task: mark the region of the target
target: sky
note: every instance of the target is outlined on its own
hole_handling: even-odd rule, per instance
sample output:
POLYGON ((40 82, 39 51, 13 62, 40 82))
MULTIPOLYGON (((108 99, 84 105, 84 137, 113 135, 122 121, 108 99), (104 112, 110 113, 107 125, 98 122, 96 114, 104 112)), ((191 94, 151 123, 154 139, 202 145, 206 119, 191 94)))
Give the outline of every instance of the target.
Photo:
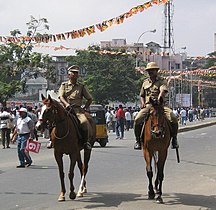
MULTIPOLYGON (((47 33, 56 34, 81 29, 89 26, 98 24, 127 12, 134 7, 143 4, 150 0, 60 0, 39 0, 35 1, 23 0, 8 0, 6 1, 0 0, 1 5, 0 10, 0 36, 9 36, 11 30, 18 29, 25 35, 27 30, 26 23, 30 21, 30 16, 33 15, 36 19, 41 18, 47 18, 49 23, 50 29, 47 33)), ((173 18, 173 23, 174 41, 176 52, 186 52, 188 56, 204 56, 214 51, 214 33, 216 33, 216 11, 215 13, 216 4, 216 0, 173 0, 174 9, 173 18), (186 50, 180 49, 186 46, 186 50)), ((74 50, 63 50, 55 51, 50 47, 57 46, 55 47, 63 46, 68 48, 81 49, 86 48, 90 45, 96 44, 100 44, 100 41, 110 41, 113 39, 126 39, 127 44, 136 43, 140 35, 144 32, 151 30, 156 29, 156 33, 147 32, 141 37, 140 42, 147 43, 151 41, 155 42, 163 46, 163 39, 164 5, 154 5, 154 6, 125 20, 123 24, 115 25, 102 32, 96 29, 96 33, 89 36, 87 35, 81 38, 75 39, 68 39, 64 41, 52 42, 40 45, 45 46, 49 46, 50 49, 36 48, 35 51, 45 53, 52 55, 66 55, 73 54, 74 50)))

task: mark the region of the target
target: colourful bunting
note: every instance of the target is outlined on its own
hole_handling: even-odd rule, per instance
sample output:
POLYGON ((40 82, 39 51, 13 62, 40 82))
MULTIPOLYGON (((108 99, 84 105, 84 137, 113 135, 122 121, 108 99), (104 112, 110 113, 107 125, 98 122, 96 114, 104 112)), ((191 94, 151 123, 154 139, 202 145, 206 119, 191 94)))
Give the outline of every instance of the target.
POLYGON ((103 32, 114 24, 121 24, 124 22, 125 18, 128 18, 138 13, 138 12, 142 12, 146 9, 150 8, 154 5, 166 4, 169 0, 152 0, 150 1, 132 8, 127 12, 117 17, 104 21, 101 23, 81 29, 77 30, 74 30, 70 32, 63 33, 52 35, 44 35, 32 37, 21 37, 17 38, 13 37, 8 37, 0 36, 0 42, 12 42, 16 43, 22 41, 22 42, 27 41, 29 41, 28 42, 32 40, 36 42, 36 43, 45 42, 43 43, 53 42, 64 40, 71 38, 73 39, 83 37, 86 35, 90 35, 94 33, 95 33, 95 26, 99 31, 103 32))

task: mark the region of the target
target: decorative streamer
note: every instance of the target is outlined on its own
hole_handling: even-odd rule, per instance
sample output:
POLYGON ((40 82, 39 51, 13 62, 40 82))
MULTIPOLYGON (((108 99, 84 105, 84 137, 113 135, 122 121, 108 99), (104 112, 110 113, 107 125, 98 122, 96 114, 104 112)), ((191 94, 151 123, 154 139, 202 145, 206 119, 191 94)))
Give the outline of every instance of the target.
POLYGON ((74 39, 86 36, 95 33, 95 26, 99 31, 103 32, 104 31, 115 24, 122 24, 126 17, 126 19, 140 12, 140 13, 149 8, 155 5, 165 4, 169 2, 169 0, 152 0, 150 1, 132 8, 127 12, 109 20, 104 21, 101 23, 96 24, 88 27, 63 33, 57 34, 43 35, 32 37, 22 37, 18 38, 5 36, 0 36, 0 42, 4 42, 5 43, 10 42, 17 43, 21 41, 28 41, 32 40, 36 42, 36 43, 45 42, 43 43, 54 42, 69 39, 69 38, 74 39))

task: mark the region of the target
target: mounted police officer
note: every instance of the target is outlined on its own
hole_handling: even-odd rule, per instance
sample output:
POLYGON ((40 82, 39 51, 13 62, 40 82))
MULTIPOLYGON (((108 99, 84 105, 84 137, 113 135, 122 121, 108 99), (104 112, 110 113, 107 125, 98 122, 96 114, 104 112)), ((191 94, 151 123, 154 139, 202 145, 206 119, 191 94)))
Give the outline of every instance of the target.
MULTIPOLYGON (((157 75, 159 68, 159 66, 154 62, 149 62, 145 70, 148 72, 149 78, 145 80, 144 81, 141 88, 140 95, 141 105, 141 109, 137 115, 134 122, 134 131, 136 138, 136 142, 134 146, 134 149, 140 150, 141 148, 141 141, 140 137, 142 128, 142 126, 146 118, 151 106, 150 101, 150 97, 154 100, 160 100, 161 97, 166 105, 165 101, 166 103, 165 97, 168 92, 167 84, 166 80, 165 80, 157 75)), ((166 106, 164 106, 164 112, 171 125, 172 143, 172 148, 178 148, 179 146, 177 140, 178 124, 178 120, 176 116, 174 114, 171 109, 166 106)))
POLYGON ((76 65, 73 65, 68 68, 68 74, 69 80, 65 82, 62 83, 59 89, 59 98, 62 103, 67 110, 70 110, 70 106, 72 106, 75 113, 80 122, 81 131, 82 139, 84 143, 85 148, 90 150, 93 148, 92 147, 89 141, 90 141, 90 134, 89 132, 91 128, 90 124, 84 113, 86 109, 88 109, 90 105, 92 102, 92 97, 87 88, 87 87, 77 81, 80 68, 80 67, 76 65), (83 98, 85 98, 86 102, 83 108, 81 108, 83 98))

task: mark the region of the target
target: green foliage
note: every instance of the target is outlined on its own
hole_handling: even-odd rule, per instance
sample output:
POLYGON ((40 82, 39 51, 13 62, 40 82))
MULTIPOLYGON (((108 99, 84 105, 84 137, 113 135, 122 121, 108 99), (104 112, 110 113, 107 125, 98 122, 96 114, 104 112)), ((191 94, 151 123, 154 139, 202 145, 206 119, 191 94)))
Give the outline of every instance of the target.
MULTIPOLYGON (((212 66, 216 66, 216 58, 212 57, 214 58, 208 58, 207 61, 207 65, 206 63, 205 68, 208 68, 212 66)), ((216 51, 214 52, 213 52, 207 55, 212 56, 216 56, 216 51)))
POLYGON ((95 103, 107 104, 109 100, 110 101, 118 101, 124 103, 129 102, 127 101, 135 102, 139 93, 142 82, 141 78, 141 74, 135 72, 135 58, 131 56, 127 55, 109 54, 100 54, 97 50, 101 49, 97 46, 91 46, 88 51, 78 51, 76 56, 71 56, 66 59, 70 65, 76 64, 80 66, 85 69, 87 73, 85 77, 82 78, 84 83, 87 85, 94 99, 95 103))
POLYGON ((52 59, 47 55, 43 55, 39 53, 32 52, 34 45, 32 37, 33 37, 40 31, 49 29, 48 22, 46 18, 35 19, 32 15, 31 20, 27 23, 28 29, 26 36, 22 36, 21 32, 17 29, 10 32, 11 36, 16 40, 21 40, 18 42, 8 41, 8 42, 0 46, 0 102, 5 103, 6 100, 12 96, 18 91, 22 90, 25 85, 25 82, 28 78, 35 77, 39 74, 50 80, 55 83, 56 79, 56 76, 54 72, 54 68, 51 64, 52 59), (25 73, 25 77, 21 79, 21 74, 25 73))

